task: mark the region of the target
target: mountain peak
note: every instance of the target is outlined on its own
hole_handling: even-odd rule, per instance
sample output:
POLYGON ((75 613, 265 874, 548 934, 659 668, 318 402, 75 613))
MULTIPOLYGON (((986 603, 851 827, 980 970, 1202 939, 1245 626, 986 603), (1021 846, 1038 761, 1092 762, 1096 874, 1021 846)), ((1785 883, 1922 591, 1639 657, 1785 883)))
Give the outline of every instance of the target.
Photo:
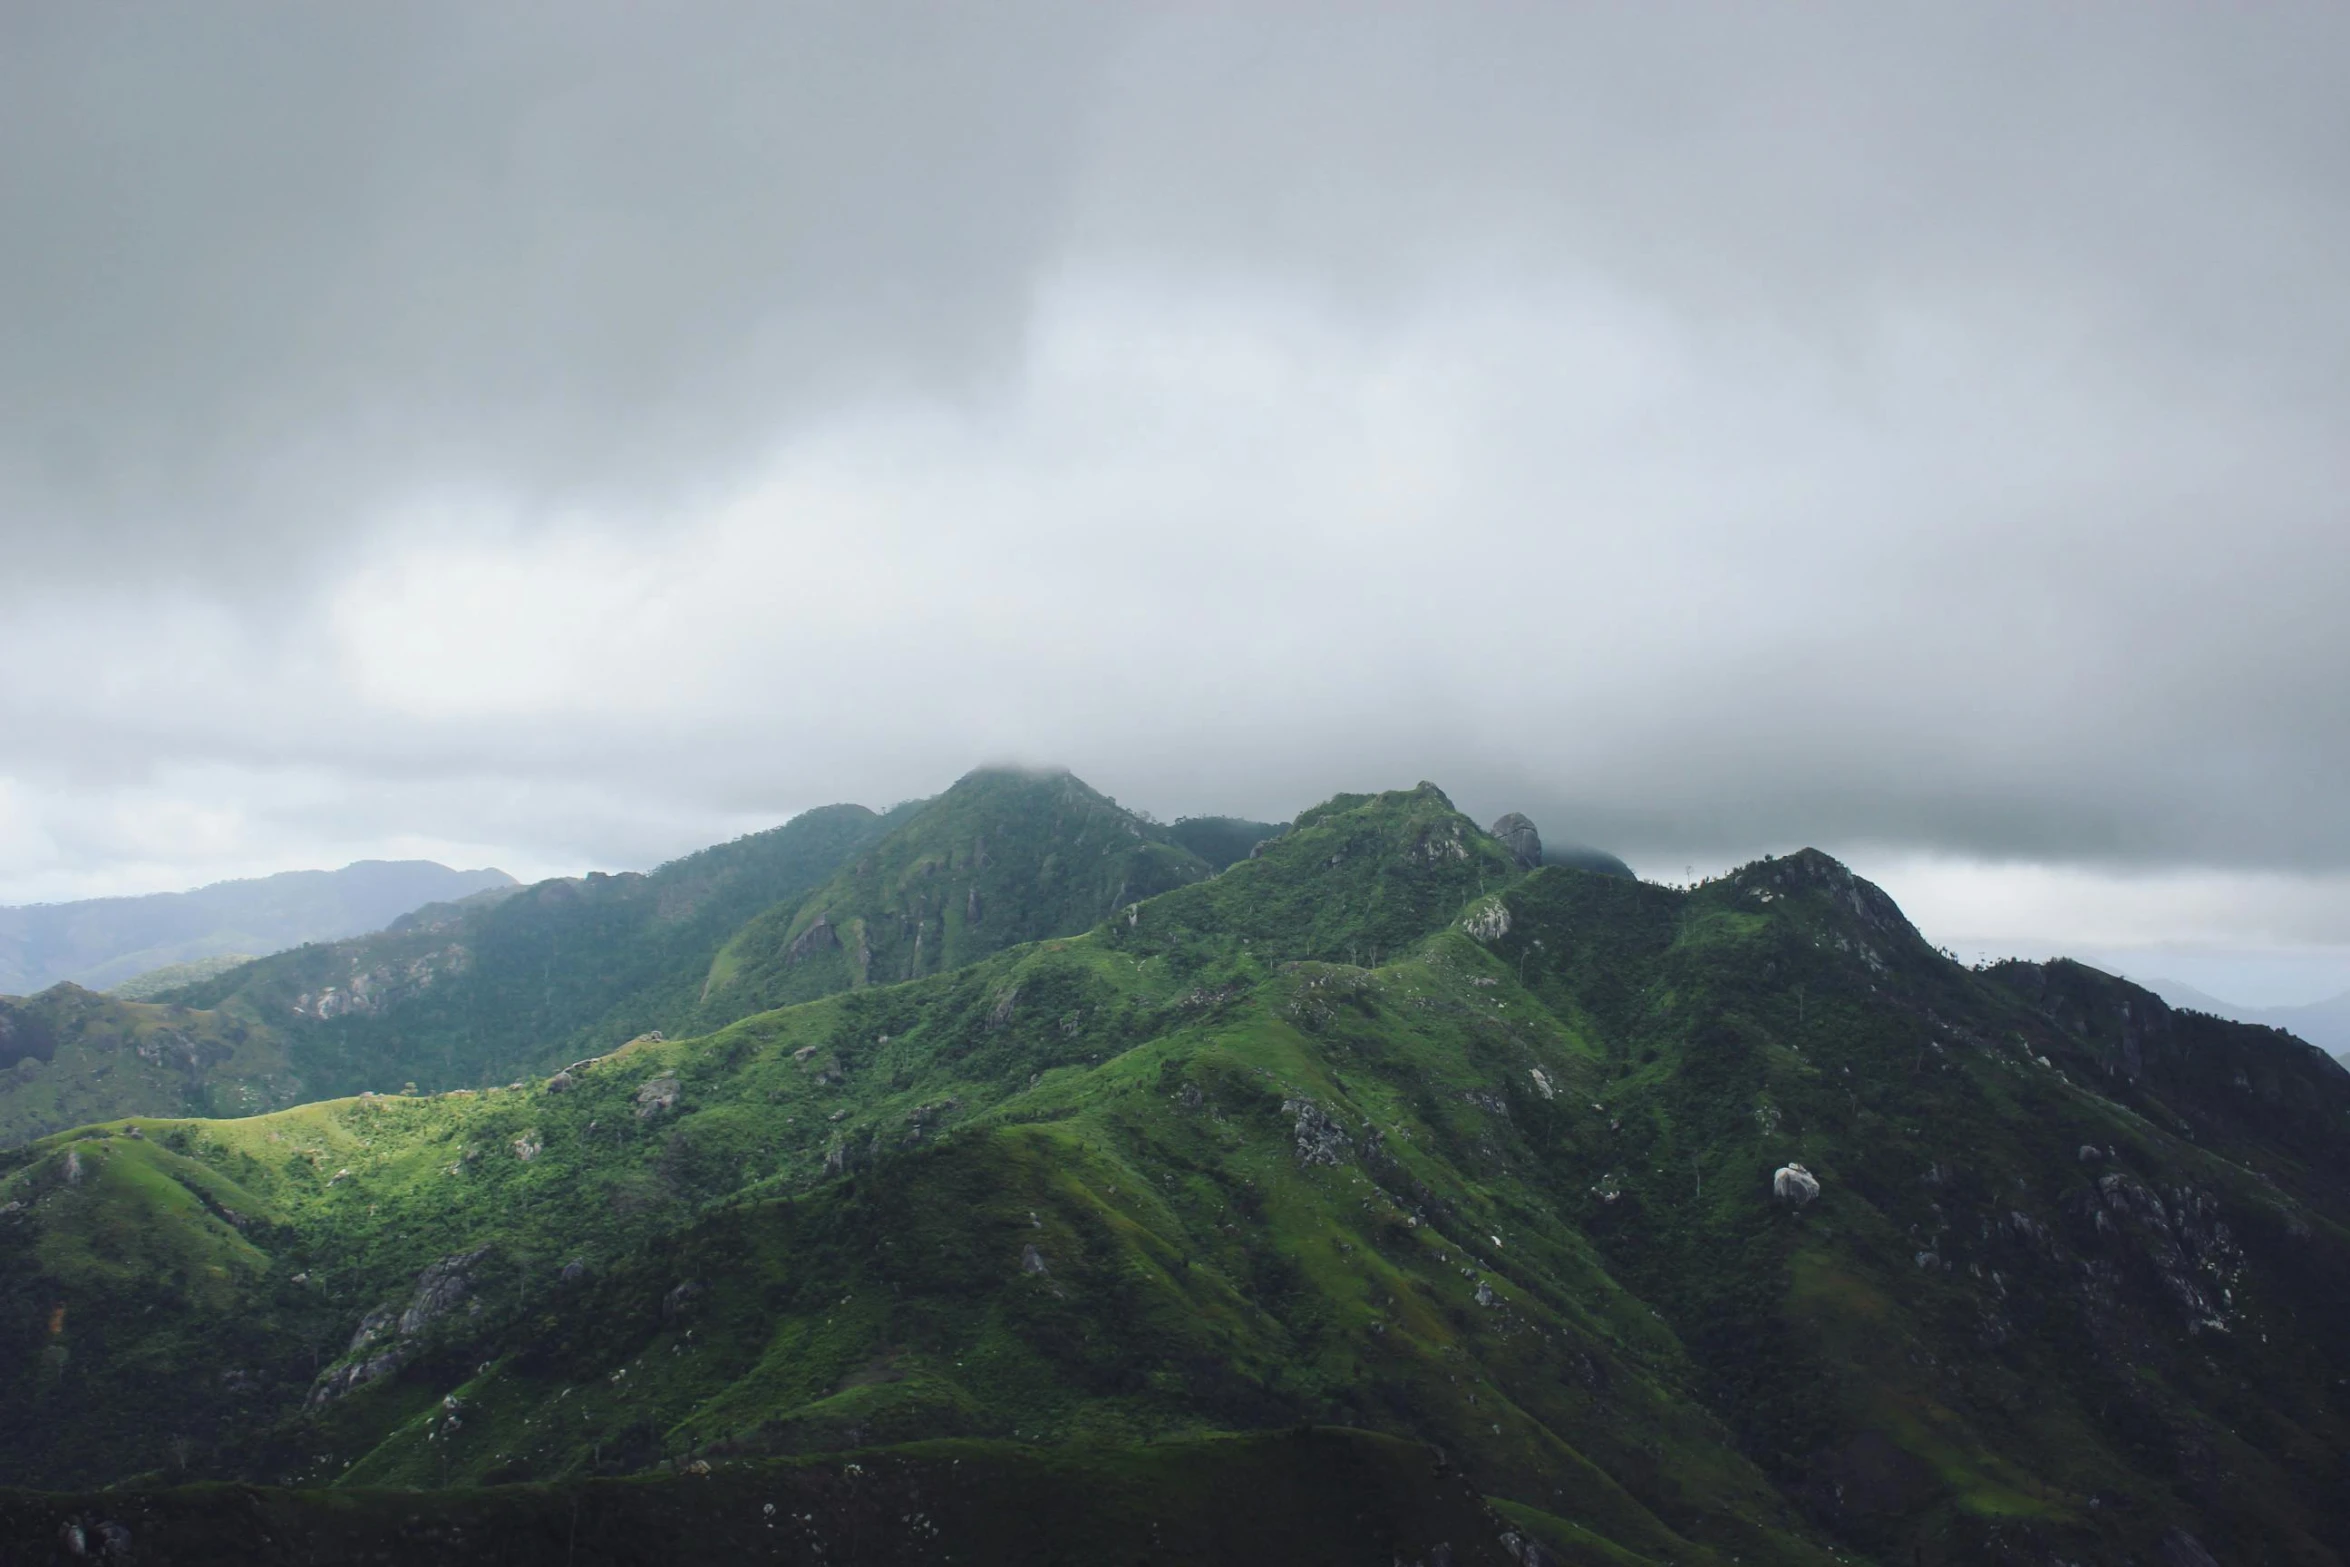
POLYGON ((772 909, 733 937, 711 962, 696 1023, 706 1026, 830 992, 906 980, 960 966, 1013 944, 1084 931, 1122 906, 1210 876, 1215 868, 1157 827, 1061 769, 977 769, 916 811, 794 906, 772 909))

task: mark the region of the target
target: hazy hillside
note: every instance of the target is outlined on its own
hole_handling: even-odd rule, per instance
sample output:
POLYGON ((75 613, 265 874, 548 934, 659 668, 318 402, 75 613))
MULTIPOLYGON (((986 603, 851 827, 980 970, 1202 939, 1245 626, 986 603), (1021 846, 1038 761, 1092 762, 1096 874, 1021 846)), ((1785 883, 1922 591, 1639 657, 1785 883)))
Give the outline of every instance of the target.
POLYGON ((64 981, 100 991, 151 970, 223 954, 273 952, 305 942, 334 940, 381 928, 400 915, 425 904, 515 885, 498 870, 456 871, 429 861, 362 861, 335 871, 294 871, 258 879, 222 882, 188 892, 0 908, 0 994, 30 994, 64 981))
POLYGON ((2248 1007, 2214 997, 2184 982, 2156 978, 2145 983, 2172 1005, 2242 1022, 2281 1029, 2350 1061, 2350 992, 2316 1003, 2283 1007, 2248 1007))
MULTIPOLYGON (((647 1040, 509 1089, 341 1100, 237 1120, 114 1122, 0 1156, 0 1481, 61 1487, 223 1475, 339 1490, 338 1502, 208 1490, 94 1499, 195 1534, 267 1504, 288 1530, 355 1528, 390 1487, 554 1484, 449 1497, 483 1532, 429 1559, 473 1560, 583 1507, 634 1530, 707 1498, 794 1498, 795 1559, 909 1559, 917 1516, 930 1554, 1013 1560, 1002 1540, 1036 1526, 1037 1476, 1109 1464, 1181 1530, 1258 1498, 1211 1463, 1216 1434, 1344 1425, 1434 1445, 1419 1474, 1463 1476, 1496 1510, 1456 1516, 1455 1560, 1638 1562, 2339 1562, 2349 1551, 2350 1072, 2277 1033, 2173 1011, 2151 993, 2071 963, 1967 970, 1930 949, 1881 892, 1817 853, 1760 863, 1690 892, 1521 860, 1428 787, 1331 801, 1220 874, 1113 907, 1093 928, 745 1018, 703 1038, 647 1040), (893 1521, 851 1539, 845 1497, 890 1474, 893 1521), (965 1459, 1003 1484, 995 1504, 947 1477, 965 1459), (667 1474, 623 1493, 592 1479, 667 1474)), ((801 904, 920 919, 979 859, 873 849, 801 904)), ((1433 1506, 1413 1484, 1320 1490, 1264 1446, 1267 1493, 1346 1512, 1329 1530, 1406 1528, 1391 1511, 1433 1506)), ((46 1550, 57 1503, 15 1506, 46 1550)), ((1138 1536, 1062 1559, 1153 1557, 1138 1536)), ((1334 1542, 1279 1559, 1386 1560, 1334 1542)), ((1031 899, 1070 884, 1036 859, 1031 899)), ((1061 827, 1101 811, 1070 792, 1061 827)))
POLYGON ((223 953, 146 971, 108 987, 106 994, 125 1001, 145 1001, 216 978, 259 956, 251 953, 223 953))

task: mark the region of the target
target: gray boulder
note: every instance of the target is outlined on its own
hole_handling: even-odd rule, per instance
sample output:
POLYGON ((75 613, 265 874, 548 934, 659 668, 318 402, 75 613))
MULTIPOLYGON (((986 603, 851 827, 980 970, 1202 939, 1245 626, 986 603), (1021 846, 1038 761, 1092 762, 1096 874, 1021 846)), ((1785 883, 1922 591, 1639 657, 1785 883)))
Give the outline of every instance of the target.
POLYGON ((1773 1194, 1775 1199, 1799 1209, 1817 1199, 1821 1189, 1818 1179, 1801 1164, 1791 1163, 1776 1170, 1773 1177, 1773 1194))
POLYGON ((634 1097, 636 1106, 635 1114, 638 1119, 646 1119, 674 1108, 682 1091, 680 1081, 674 1073, 661 1073, 641 1085, 634 1097))
POLYGON ((1511 812, 1496 820, 1488 831, 1509 850, 1521 868, 1531 870, 1543 864, 1542 842, 1535 824, 1522 813, 1511 812))

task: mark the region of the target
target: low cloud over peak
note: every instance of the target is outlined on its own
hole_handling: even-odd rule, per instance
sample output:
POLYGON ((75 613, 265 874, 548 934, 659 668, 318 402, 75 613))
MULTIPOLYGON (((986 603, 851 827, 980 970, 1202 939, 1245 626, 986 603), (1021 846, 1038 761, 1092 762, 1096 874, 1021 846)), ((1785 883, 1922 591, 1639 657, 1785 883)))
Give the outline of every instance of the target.
POLYGON ((642 863, 824 800, 930 793, 983 757, 1048 757, 1150 809, 1282 816, 1331 792, 1433 776, 1484 818, 1509 808, 1652 865, 1795 846, 2082 875, 2330 878, 2350 868, 2345 519, 2350 333, 2337 275, 2350 230, 2342 19, 2316 12, 1891 11, 1029 8, 589 9, 409 6, 393 14, 68 10, 12 21, 0 60, 1 599, 0 896, 62 895, 393 852, 545 869, 642 863))

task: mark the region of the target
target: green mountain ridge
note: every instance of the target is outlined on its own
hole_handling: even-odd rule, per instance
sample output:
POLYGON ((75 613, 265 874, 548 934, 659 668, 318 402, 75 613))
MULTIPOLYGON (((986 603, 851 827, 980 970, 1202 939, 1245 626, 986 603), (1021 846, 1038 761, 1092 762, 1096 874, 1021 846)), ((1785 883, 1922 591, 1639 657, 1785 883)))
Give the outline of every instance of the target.
MULTIPOLYGON (((233 1120, 115 1120, 0 1154, 0 1401, 0 1481, 62 1489, 125 1482, 170 1532, 214 1527, 203 1493, 151 1488, 213 1475, 277 1483, 287 1529, 358 1516, 389 1488, 446 1489, 451 1517, 546 1517, 596 1498, 667 1517, 674 1487, 849 1486, 850 1472, 938 1453, 1132 1456, 1134 1480, 1229 1433, 1341 1428, 1430 1445, 1496 1509, 1453 1547, 1526 1561, 2340 1561, 2349 1551, 2350 1072, 2289 1036, 2195 1015, 2078 964, 1961 968, 1929 947, 1881 892, 1809 850, 1685 891, 1555 865, 1531 869, 1431 787, 1333 799, 1218 872, 1070 781, 979 778, 953 806, 853 846, 793 909, 736 924, 738 985, 768 986, 835 962, 834 989, 685 1038, 637 1037, 517 1086, 339 1099, 233 1120), (1093 906, 1091 923, 887 983, 969 886, 1044 924, 1093 906), (1061 803, 1053 831, 979 842, 964 809, 996 797, 1061 803), (777 956, 833 913, 833 929, 898 922, 858 985, 836 945, 777 956), (1136 866, 1174 883, 1133 897, 1136 866)), ((1160 1508, 1168 1528, 1204 1528, 1220 1501, 1204 1492, 1160 1508)), ((978 1550, 1009 1524, 981 1508, 941 1548, 978 1550)), ((29 1498, 0 1509, 53 1530, 57 1504, 29 1498)), ((1256 1559, 1230 1541, 1164 1560, 1256 1559)))
POLYGON ((1117 908, 1214 874, 1216 866, 1066 773, 986 770, 967 776, 793 907, 777 906, 749 922, 714 956, 691 1027, 706 1029, 761 1011, 845 989, 912 979, 962 966, 1011 945, 1085 930, 1117 908))
POLYGON ((111 1031, 84 1031, 89 1049, 25 1071, 46 1074, 46 1087, 0 1075, 0 1141, 18 1141, 83 1121, 133 1114, 244 1113, 365 1091, 493 1086, 653 1032, 701 1032, 778 1004, 958 965, 1019 942, 1085 930, 1113 905, 1207 876, 1279 828, 1221 817, 1163 827, 1121 809, 1065 773, 981 769, 936 798, 878 812, 846 804, 806 812, 781 827, 693 854, 648 873, 600 874, 490 890, 407 912, 376 934, 300 947, 141 996, 253 1044, 237 1062, 206 1060, 192 1083, 114 1070, 113 1047, 139 1031, 123 1013, 111 1031), (1188 835, 1210 852, 1205 858, 1174 841, 1188 835))

